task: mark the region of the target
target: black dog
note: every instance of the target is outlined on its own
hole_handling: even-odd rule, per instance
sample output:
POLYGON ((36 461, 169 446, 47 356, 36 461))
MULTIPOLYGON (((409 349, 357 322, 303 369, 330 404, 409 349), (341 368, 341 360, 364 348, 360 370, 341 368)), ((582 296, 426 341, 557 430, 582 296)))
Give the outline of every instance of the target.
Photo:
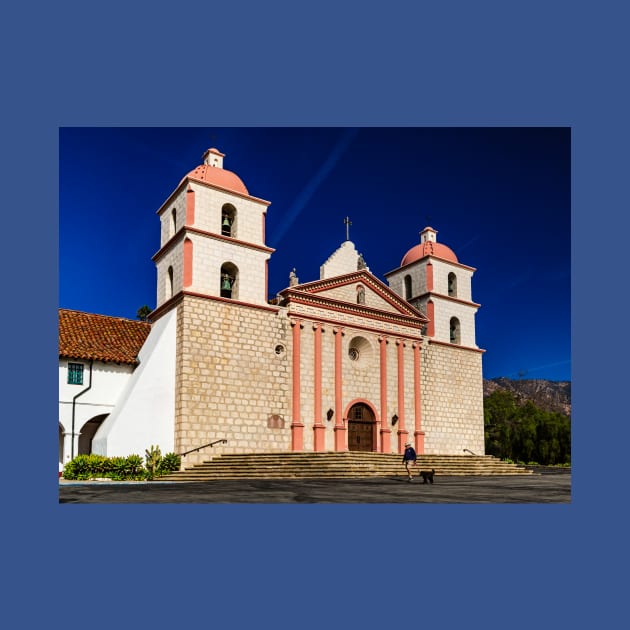
POLYGON ((430 471, 420 471, 419 474, 423 479, 423 483, 425 484, 429 483, 433 484, 433 480, 435 472, 434 468, 430 471))

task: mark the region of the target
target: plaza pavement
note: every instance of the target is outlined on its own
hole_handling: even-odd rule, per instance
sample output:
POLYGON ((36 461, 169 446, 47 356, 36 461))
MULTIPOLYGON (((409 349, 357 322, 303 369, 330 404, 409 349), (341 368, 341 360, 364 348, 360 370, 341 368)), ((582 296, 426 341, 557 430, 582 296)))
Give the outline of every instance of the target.
POLYGON ((571 470, 543 471, 528 475, 494 476, 435 476, 435 484, 424 484, 416 478, 411 483, 402 477, 347 479, 262 479, 216 480, 200 482, 155 482, 70 481, 61 479, 59 485, 59 503, 110 503, 227 504, 243 503, 286 504, 340 503, 391 504, 414 503, 466 504, 489 503, 499 504, 530 503, 571 503, 571 470))

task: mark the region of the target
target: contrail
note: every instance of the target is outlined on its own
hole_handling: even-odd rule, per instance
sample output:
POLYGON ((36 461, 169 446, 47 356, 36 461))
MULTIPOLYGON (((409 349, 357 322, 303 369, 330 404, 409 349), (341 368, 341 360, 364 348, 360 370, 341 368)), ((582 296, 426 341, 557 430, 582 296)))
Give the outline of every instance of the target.
POLYGON ((527 368, 515 374, 523 374, 523 375, 550 367, 554 367, 570 363, 570 360, 564 360, 562 361, 553 363, 535 367, 527 368))
POLYGON ((284 220, 275 233, 272 246, 276 246, 281 240, 315 193, 318 188, 332 170, 357 134, 359 129, 346 129, 337 143, 333 148, 329 156, 305 187, 299 194, 287 212, 284 220))

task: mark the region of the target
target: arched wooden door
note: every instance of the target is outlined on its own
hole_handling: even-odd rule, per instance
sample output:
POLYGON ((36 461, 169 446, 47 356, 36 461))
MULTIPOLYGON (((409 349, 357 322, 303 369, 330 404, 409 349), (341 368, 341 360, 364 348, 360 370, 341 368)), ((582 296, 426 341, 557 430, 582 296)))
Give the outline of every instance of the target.
POLYGON ((363 403, 357 403, 350 408, 347 421, 348 431, 348 447, 349 451, 360 451, 373 452, 375 444, 375 419, 372 411, 368 406, 363 403))

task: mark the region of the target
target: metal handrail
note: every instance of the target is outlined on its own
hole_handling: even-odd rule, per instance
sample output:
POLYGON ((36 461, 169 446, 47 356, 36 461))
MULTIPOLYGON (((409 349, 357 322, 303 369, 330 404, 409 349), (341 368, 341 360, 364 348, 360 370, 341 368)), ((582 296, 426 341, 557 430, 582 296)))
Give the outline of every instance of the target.
POLYGON ((180 458, 194 452, 198 451, 209 446, 212 447, 216 444, 221 443, 227 444, 227 439, 220 439, 213 442, 204 445, 179 454, 180 458))
POLYGON ((464 452, 467 452, 471 454, 472 455, 477 456, 475 455, 477 454, 472 451, 468 449, 463 449, 464 452))

